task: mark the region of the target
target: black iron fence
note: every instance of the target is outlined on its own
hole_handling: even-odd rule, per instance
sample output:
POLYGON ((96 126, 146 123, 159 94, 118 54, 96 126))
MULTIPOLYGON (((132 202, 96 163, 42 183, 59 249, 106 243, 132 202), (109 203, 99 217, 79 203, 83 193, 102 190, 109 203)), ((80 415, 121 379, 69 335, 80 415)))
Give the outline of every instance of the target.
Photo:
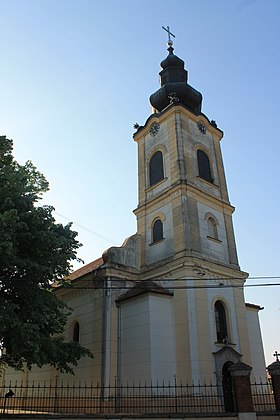
MULTIPOLYGON (((109 415, 122 414, 207 414, 226 413, 223 387, 212 384, 193 384, 189 385, 179 384, 175 382, 171 384, 155 384, 121 385, 116 383, 103 387, 98 385, 82 383, 57 383, 31 384, 15 383, 4 384, 0 389, 0 413, 5 415, 14 414, 101 414, 109 415)), ((260 412, 271 412, 275 411, 273 395, 269 384, 252 384, 252 393, 255 411, 260 412)))
POLYGON ((276 410, 274 397, 272 387, 270 383, 263 383, 259 382, 261 383, 252 383, 251 385, 251 389, 254 408, 255 412, 273 412, 276 410))

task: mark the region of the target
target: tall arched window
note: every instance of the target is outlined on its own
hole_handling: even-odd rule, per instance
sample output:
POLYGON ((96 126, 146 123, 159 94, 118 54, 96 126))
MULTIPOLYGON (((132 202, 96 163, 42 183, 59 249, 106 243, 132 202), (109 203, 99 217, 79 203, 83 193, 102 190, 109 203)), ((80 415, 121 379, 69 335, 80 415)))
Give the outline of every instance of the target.
POLYGON ((225 342, 228 338, 227 322, 226 317, 226 312, 224 304, 219 300, 215 302, 215 319, 216 327, 217 341, 220 342, 225 342))
POLYGON ((212 178, 210 164, 209 159, 206 153, 203 151, 199 149, 197 152, 198 169, 199 177, 200 177, 209 182, 213 183, 213 179, 212 178))
POLYGON ((213 217, 209 216, 207 220, 208 228, 208 233, 209 237, 213 238, 218 239, 217 223, 216 222, 213 217))
POLYGON ((163 160, 163 156, 161 151, 156 151, 152 156, 149 163, 149 174, 150 186, 154 185, 163 179, 164 179, 163 160))
POLYGON ((152 227, 152 243, 155 243, 163 239, 163 224, 161 220, 160 219, 156 219, 153 224, 152 227))
POLYGON ((73 329, 73 341, 75 342, 79 342, 80 340, 80 326, 78 322, 76 322, 73 329))

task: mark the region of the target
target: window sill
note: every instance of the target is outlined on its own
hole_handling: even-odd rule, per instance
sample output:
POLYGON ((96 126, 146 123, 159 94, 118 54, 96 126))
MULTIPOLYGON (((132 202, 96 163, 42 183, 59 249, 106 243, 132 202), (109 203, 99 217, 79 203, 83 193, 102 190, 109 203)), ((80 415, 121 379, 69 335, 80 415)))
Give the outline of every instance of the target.
POLYGON ((158 244, 164 241, 165 239, 166 238, 162 238, 162 239, 155 242, 150 243, 149 246, 153 246, 158 244))
POLYGON ((222 241, 218 239, 211 236, 207 236, 207 240, 208 239, 217 243, 222 243, 222 241))
POLYGON ((197 174, 197 178, 208 185, 209 186, 211 186, 217 189, 219 189, 219 187, 216 183, 215 185, 214 182, 207 181, 207 180, 203 178, 198 175, 197 174))
POLYGON ((216 345, 220 347, 231 346, 236 346, 236 345, 235 343, 227 342, 229 343, 224 343, 220 341, 216 341, 218 342, 215 342, 215 346, 216 345))
POLYGON ((146 187, 146 192, 148 192, 152 190, 154 188, 165 182, 167 179, 167 177, 164 178, 151 186, 150 185, 147 189, 146 187))

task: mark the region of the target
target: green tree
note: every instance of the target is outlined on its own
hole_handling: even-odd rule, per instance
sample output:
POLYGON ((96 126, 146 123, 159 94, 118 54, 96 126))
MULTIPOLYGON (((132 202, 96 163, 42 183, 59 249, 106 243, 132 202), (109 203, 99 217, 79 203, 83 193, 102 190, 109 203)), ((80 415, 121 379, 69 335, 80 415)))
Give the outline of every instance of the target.
POLYGON ((0 140, 0 365, 7 365, 19 370, 26 366, 30 369, 34 365, 40 366, 47 364, 54 366, 60 371, 73 373, 72 365, 77 365, 77 361, 83 356, 92 356, 89 350, 82 347, 77 342, 65 342, 62 335, 70 310, 56 295, 54 285, 60 284, 63 288, 64 280, 71 270, 71 261, 77 259, 76 253, 81 244, 76 239, 77 233, 71 230, 71 224, 64 225, 56 223, 52 215, 53 207, 47 206, 39 206, 38 201, 44 192, 48 191, 48 183, 44 176, 36 169, 29 160, 24 166, 16 162, 12 154, 13 142, 2 136, 0 140))

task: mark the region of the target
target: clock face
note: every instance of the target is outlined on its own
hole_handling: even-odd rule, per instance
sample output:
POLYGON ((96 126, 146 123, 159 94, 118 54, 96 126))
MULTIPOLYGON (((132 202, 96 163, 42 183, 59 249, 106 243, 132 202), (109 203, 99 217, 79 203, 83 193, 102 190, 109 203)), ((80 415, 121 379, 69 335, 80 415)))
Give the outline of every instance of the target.
POLYGON ((203 123, 202 122, 198 122, 197 125, 197 126, 199 130, 202 134, 206 134, 206 129, 203 123))
POLYGON ((150 135, 152 136, 156 136, 160 128, 160 125, 158 123, 154 123, 156 124, 153 124, 150 130, 150 135))

